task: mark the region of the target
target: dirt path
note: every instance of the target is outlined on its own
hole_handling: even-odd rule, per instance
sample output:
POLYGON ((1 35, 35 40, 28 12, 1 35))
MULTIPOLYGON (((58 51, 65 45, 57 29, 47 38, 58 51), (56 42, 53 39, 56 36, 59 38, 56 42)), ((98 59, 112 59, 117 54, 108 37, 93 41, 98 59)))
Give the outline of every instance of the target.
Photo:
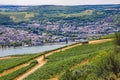
POLYGON ((22 80, 28 76, 33 73, 38 69, 43 66, 46 62, 47 61, 42 61, 40 62, 30 70, 29 70, 25 73, 14 79, 15 80, 22 80))
POLYGON ((110 41, 112 41, 112 39, 103 39, 101 40, 97 40, 89 41, 89 44, 96 44, 105 42, 110 41))

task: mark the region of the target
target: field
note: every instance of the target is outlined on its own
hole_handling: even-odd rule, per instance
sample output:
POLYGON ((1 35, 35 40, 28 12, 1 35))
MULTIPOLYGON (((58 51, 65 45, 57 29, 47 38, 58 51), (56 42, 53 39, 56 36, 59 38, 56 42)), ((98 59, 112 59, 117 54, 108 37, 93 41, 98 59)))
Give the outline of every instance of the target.
POLYGON ((34 13, 32 12, 0 12, 0 14, 7 15, 8 16, 15 22, 25 21, 30 20, 30 18, 34 17, 34 13))
POLYGON ((0 80, 12 80, 16 78, 18 76, 22 74, 28 70, 30 69, 37 64, 37 61, 32 61, 30 64, 30 65, 24 67, 11 73, 4 76, 0 77, 0 80))

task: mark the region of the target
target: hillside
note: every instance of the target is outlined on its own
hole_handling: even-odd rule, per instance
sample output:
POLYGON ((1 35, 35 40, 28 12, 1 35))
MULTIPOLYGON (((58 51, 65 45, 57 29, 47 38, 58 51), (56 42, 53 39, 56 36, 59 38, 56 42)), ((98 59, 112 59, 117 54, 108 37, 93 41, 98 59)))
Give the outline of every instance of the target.
POLYGON ((4 65, 6 65, 6 67, 1 67, 0 70, 1 70, 0 77, 1 80, 4 79, 8 80, 12 79, 19 80, 34 80, 32 79, 39 80, 48 80, 46 79, 55 80, 80 80, 88 80, 90 79, 95 80, 100 79, 104 80, 115 79, 113 80, 119 79, 119 52, 115 53, 113 52, 114 50, 114 45, 110 38, 106 40, 101 40, 91 41, 89 42, 90 44, 83 45, 79 44, 74 44, 67 47, 62 48, 48 52, 35 54, 31 55, 13 56, 13 59, 8 57, 4 59, 4 58, 0 60, 1 66, 4 65), (18 68, 17 68, 17 65, 20 65, 22 66, 18 68), (31 72, 32 69, 33 71, 35 67, 36 68, 35 71, 31 72), (8 62, 8 64, 2 63, 5 62, 3 61, 8 62), (28 74, 25 78, 25 74, 29 73, 29 76, 28 74), (4 74, 4 70, 6 70, 6 71, 4 74), (9 62, 13 61, 12 62, 12 63, 9 62), (21 77, 24 76, 24 78, 21 77), (47 54, 45 55, 42 54, 47 54), (38 60, 36 61, 33 60, 38 60), (21 64, 25 63, 22 65, 21 64), (69 48, 70 47, 72 48, 69 48), (45 64, 42 64, 43 63, 45 64))
POLYGON ((110 15, 119 14, 119 11, 118 11, 120 7, 119 3, 118 5, 86 5, 70 6, 62 6, 50 5, 34 6, 0 6, 0 10, 2 11, 0 14, 4 14, 9 16, 14 22, 19 22, 23 21, 22 22, 27 20, 31 21, 32 20, 38 20, 45 24, 48 22, 54 22, 52 23, 57 22, 64 23, 68 22, 69 23, 74 20, 74 22, 72 22, 72 24, 76 22, 76 24, 80 22, 80 23, 83 22, 81 23, 88 22, 96 22, 96 20, 100 20, 110 16, 110 15), (29 15, 29 17, 25 18, 25 15, 29 15), (17 14, 15 13, 17 10, 17 14), (85 20, 88 19, 87 21, 85 20))

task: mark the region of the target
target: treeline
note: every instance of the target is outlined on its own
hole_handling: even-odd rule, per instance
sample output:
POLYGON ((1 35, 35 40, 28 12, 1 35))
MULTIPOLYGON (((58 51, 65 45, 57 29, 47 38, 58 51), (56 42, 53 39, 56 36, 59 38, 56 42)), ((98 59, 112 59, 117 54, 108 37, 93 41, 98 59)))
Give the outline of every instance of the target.
POLYGON ((12 47, 17 47, 22 46, 22 42, 14 42, 10 43, 2 43, 0 44, 1 48, 12 47))
POLYGON ((16 42, 8 42, 0 43, 0 45, 2 48, 11 47, 17 47, 26 45, 31 46, 32 46, 31 40, 25 40, 21 42, 14 41, 16 42))

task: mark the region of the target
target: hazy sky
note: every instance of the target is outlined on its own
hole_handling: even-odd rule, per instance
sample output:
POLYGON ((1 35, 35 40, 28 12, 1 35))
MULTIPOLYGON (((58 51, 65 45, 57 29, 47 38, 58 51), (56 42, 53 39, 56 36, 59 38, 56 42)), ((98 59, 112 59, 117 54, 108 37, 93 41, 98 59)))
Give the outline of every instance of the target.
POLYGON ((43 5, 48 4, 61 5, 79 5, 92 4, 120 4, 120 0, 0 0, 0 4, 4 4, 5 6, 5 4, 16 5, 43 5))

